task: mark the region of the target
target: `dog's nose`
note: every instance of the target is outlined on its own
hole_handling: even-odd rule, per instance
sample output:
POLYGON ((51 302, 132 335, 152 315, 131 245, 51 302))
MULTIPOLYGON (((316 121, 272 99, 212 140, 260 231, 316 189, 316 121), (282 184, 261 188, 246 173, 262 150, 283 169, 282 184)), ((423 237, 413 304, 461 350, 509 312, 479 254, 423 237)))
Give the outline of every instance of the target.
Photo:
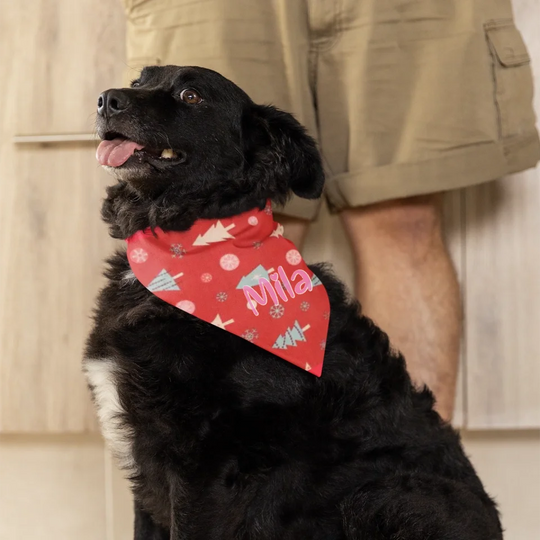
POLYGON ((103 92, 98 98, 97 111, 100 116, 110 117, 123 111, 129 106, 129 99, 123 91, 114 89, 103 92))

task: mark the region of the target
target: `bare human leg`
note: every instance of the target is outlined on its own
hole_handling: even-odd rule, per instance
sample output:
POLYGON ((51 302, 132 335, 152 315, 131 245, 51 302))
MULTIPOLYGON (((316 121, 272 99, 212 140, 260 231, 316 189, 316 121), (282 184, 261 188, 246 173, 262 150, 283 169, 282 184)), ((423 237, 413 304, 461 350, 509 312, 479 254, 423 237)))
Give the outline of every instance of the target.
POLYGON ((352 243, 356 265, 356 293, 362 303, 364 312, 389 334, 392 344, 404 354, 412 378, 418 384, 427 384, 436 396, 438 411, 444 419, 451 420, 454 406, 461 328, 461 310, 459 288, 455 271, 442 237, 441 224, 441 195, 432 195, 382 203, 343 211, 340 216, 352 243))

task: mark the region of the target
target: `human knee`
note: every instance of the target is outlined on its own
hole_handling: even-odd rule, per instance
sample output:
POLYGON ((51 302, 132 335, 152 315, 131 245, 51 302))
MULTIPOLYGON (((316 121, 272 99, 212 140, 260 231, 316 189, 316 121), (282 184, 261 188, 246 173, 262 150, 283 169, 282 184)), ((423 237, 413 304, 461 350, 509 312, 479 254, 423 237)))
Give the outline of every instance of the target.
POLYGON ((437 195, 428 195, 379 203, 355 210, 359 216, 354 225, 357 233, 363 235, 368 233, 374 237, 405 246, 410 244, 417 245, 432 243, 433 239, 441 236, 441 197, 437 195))

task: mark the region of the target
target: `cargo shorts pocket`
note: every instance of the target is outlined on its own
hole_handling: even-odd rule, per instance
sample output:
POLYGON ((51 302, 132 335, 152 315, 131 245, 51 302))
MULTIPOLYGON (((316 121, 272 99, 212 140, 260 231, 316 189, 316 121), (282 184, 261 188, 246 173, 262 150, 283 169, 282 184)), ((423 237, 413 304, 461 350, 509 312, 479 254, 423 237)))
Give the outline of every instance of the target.
POLYGON ((495 101, 499 116, 499 134, 501 138, 505 138, 524 135, 535 130, 535 115, 533 109, 533 82, 528 51, 520 33, 511 19, 489 21, 484 27, 492 61, 492 65, 495 90, 495 101))

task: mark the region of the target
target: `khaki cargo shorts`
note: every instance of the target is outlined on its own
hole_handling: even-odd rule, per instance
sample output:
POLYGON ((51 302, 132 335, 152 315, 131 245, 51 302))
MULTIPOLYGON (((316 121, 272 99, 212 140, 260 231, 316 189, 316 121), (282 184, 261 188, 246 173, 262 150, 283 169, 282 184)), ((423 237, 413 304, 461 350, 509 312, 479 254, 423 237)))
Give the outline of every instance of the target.
MULTIPOLYGON (((255 102, 273 104, 294 114, 319 142, 328 174, 326 197, 335 210, 463 187, 495 179, 534 166, 540 158, 540 148, 532 106, 533 88, 529 55, 514 21, 509 0, 124 0, 127 16, 127 79, 134 78, 143 65, 158 64, 196 65, 216 70, 243 88, 255 102)), ((282 213, 313 220, 321 202, 293 199, 282 213)))

